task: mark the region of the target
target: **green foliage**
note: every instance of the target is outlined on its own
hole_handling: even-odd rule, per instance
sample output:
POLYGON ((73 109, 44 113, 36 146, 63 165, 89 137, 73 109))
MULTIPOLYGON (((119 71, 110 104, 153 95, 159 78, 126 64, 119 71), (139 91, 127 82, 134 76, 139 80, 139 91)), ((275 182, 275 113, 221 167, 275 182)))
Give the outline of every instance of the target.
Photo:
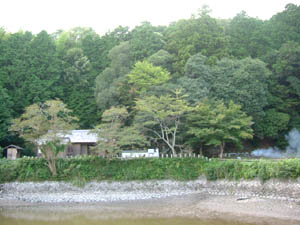
POLYGON ((146 96, 137 100, 136 105, 137 114, 135 119, 137 124, 144 130, 149 132, 151 136, 158 139, 163 141, 174 154, 176 153, 175 147, 177 146, 176 140, 178 131, 181 127, 181 121, 185 113, 189 112, 190 108, 187 102, 181 94, 180 90, 176 90, 173 96, 171 95, 167 95, 158 97, 154 96, 146 96))
POLYGON ((238 180, 242 179, 249 180, 258 178, 264 181, 274 178, 286 180, 289 179, 296 179, 300 177, 300 159, 270 160, 255 160, 251 161, 235 160, 218 160, 214 159, 207 161, 203 159, 193 158, 156 158, 128 160, 112 159, 108 159, 92 156, 84 156, 80 158, 62 159, 57 159, 57 177, 52 177, 44 159, 23 158, 14 161, 5 159, 0 159, 0 183, 16 181, 43 181, 52 180, 72 182, 75 185, 82 187, 86 182, 93 181, 102 181, 106 180, 119 181, 144 180, 170 179, 177 180, 193 180, 198 178, 204 174, 208 180, 228 179, 229 180, 238 180))
POLYGON ((10 121, 12 118, 12 102, 9 95, 8 96, 7 90, 1 87, 1 83, 0 85, 0 127, 0 144, 6 141, 9 137, 9 135, 8 130, 10 125, 10 121))
POLYGON ((96 126, 93 132, 98 134, 99 141, 98 141, 96 146, 92 149, 98 154, 105 155, 111 157, 116 155, 122 151, 122 149, 142 148, 150 144, 149 143, 145 136, 133 125, 131 126, 126 126, 126 122, 129 116, 128 110, 124 107, 120 108, 115 107, 111 107, 111 108, 105 111, 102 116, 102 122, 100 125, 96 126))
POLYGON ((247 116, 244 112, 241 111, 241 106, 235 104, 231 101, 227 107, 223 102, 214 102, 204 101, 206 102, 199 103, 192 113, 188 115, 188 123, 187 128, 189 134, 193 135, 190 141, 192 144, 199 143, 206 145, 220 146, 220 157, 222 158, 226 142, 227 143, 232 143, 241 146, 242 140, 247 139, 251 139, 253 136, 253 131, 251 127, 252 123, 252 118, 247 116))
POLYGON ((274 51, 267 56, 266 60, 273 73, 272 81, 272 85, 270 89, 272 95, 270 99, 271 104, 270 107, 274 108, 278 111, 289 115, 290 119, 286 129, 300 128, 300 118, 299 114, 300 106, 299 98, 300 94, 300 78, 299 80, 300 66, 299 62, 300 56, 300 44, 295 42, 288 42, 281 47, 278 51, 274 51))
POLYGON ((210 63, 214 63, 216 59, 223 57, 227 55, 228 39, 225 34, 224 29, 214 18, 210 17, 204 9, 199 15, 190 19, 186 20, 180 20, 170 25, 165 31, 166 43, 165 49, 173 56, 174 63, 173 66, 176 76, 183 75, 183 70, 187 60, 193 55, 200 52, 204 55, 209 57, 210 63))
POLYGON ((264 21, 257 18, 253 18, 248 16, 245 11, 243 11, 236 15, 230 22, 226 30, 226 34, 228 34, 230 42, 230 48, 229 50, 232 55, 238 58, 242 58, 250 56, 254 58, 262 56, 270 49, 270 39, 265 35, 263 31, 264 25, 264 21))
POLYGON ((300 42, 299 37, 300 32, 298 28, 299 28, 300 24, 300 5, 296 5, 291 3, 286 5, 285 10, 276 14, 268 21, 266 23, 264 30, 265 35, 270 39, 273 48, 278 49, 285 43, 289 42, 290 41, 300 42))
POLYGON ((130 55, 134 62, 135 61, 141 61, 153 54, 162 48, 164 44, 163 37, 161 33, 159 28, 157 27, 152 26, 151 23, 147 22, 143 22, 140 26, 136 26, 132 31, 131 34, 131 38, 129 42, 131 51, 130 50, 130 55))
POLYGON ((223 99, 227 103, 231 101, 242 106, 243 111, 245 111, 248 115, 252 116, 255 123, 259 119, 264 116, 264 109, 268 104, 268 98, 269 94, 268 85, 268 80, 270 76, 270 71, 267 69, 265 64, 261 61, 257 59, 246 58, 242 60, 236 60, 224 59, 220 60, 214 68, 213 75, 214 78, 212 84, 212 88, 211 92, 212 96, 218 99, 223 99))
POLYGON ((73 111, 73 116, 79 117, 79 126, 86 129, 92 127, 94 123, 98 120, 98 115, 96 102, 94 96, 95 78, 99 73, 98 69, 102 71, 104 63, 106 67, 105 60, 99 62, 102 54, 98 54, 95 51, 102 49, 103 45, 99 36, 91 28, 82 28, 78 27, 64 32, 60 33, 56 41, 57 51, 61 61, 61 68, 62 70, 60 80, 60 84, 64 90, 59 96, 69 108, 73 111), (86 45, 90 44, 90 46, 86 45))
POLYGON ((56 53, 56 47, 54 42, 48 34, 44 30, 35 36, 28 32, 11 34, 7 39, 2 41, 3 47, 0 55, 0 85, 9 91, 8 93, 13 103, 12 107, 13 116, 19 116, 23 111, 26 106, 38 102, 45 101, 56 96, 61 93, 61 88, 58 84, 60 76, 60 67, 59 60, 56 53))
POLYGON ((36 104, 26 107, 25 112, 20 116, 22 117, 17 118, 12 121, 11 131, 17 132, 21 136, 28 141, 34 143, 38 147, 39 147, 43 155, 46 159, 50 170, 53 176, 56 176, 56 158, 59 152, 63 151, 66 147, 62 143, 64 135, 76 126, 73 125, 77 118, 70 116, 71 111, 59 100, 49 100, 44 103, 36 104))
POLYGON ((75 125, 71 124, 77 120, 77 118, 70 116, 71 111, 59 100, 49 100, 44 103, 36 104, 31 105, 26 108, 24 113, 18 118, 14 119, 12 122, 11 130, 18 133, 27 140, 36 143, 38 139, 47 134, 50 141, 58 138, 57 134, 64 131, 69 130, 75 125), (50 129, 51 133, 48 132, 50 129))
POLYGON ((200 53, 199 53, 190 57, 185 65, 185 75, 190 78, 197 79, 195 78, 200 78, 206 82, 210 82, 212 78, 211 69, 210 65, 208 65, 208 58, 202 54, 200 53))
POLYGON ((150 63, 146 61, 142 61, 144 62, 137 62, 131 71, 127 76, 129 78, 129 82, 138 93, 141 93, 146 92, 153 86, 159 85, 166 82, 170 79, 170 73, 166 70, 160 67, 154 66, 150 63))
POLYGON ((96 84, 95 95, 97 104, 100 110, 103 111, 110 108, 112 106, 116 106, 120 104, 120 96, 118 90, 122 83, 124 79, 125 75, 129 73, 131 65, 130 56, 130 49, 129 42, 122 42, 120 45, 116 46, 110 50, 109 55, 111 62, 110 66, 105 69, 101 74, 97 76, 96 80, 96 84))
POLYGON ((265 136, 272 138, 277 138, 281 132, 286 131, 287 133, 288 129, 288 125, 290 118, 288 114, 276 111, 275 109, 269 109, 271 110, 267 110, 265 116, 262 121, 259 122, 256 126, 258 133, 265 134, 265 136))
MULTIPOLYGON (((190 57, 186 64, 185 69, 186 80, 181 80, 183 81, 199 85, 198 89, 196 88, 191 91, 189 91, 194 98, 190 100, 191 103, 195 103, 200 100, 206 97, 214 98, 219 100, 223 100, 227 104, 231 101, 242 106, 242 110, 244 111, 253 118, 255 124, 263 118, 265 114, 264 109, 269 104, 268 100, 270 95, 269 90, 269 85, 270 71, 268 70, 263 62, 257 59, 246 58, 241 60, 224 58, 221 60, 217 61, 215 65, 211 66, 207 64, 208 58, 199 53, 191 57, 190 57)), ((266 134, 260 134, 263 136, 266 134)))
MULTIPOLYGON (((93 128, 101 119, 101 113, 113 106, 126 107, 130 112, 134 111, 136 97, 142 97, 136 91, 145 90, 143 94, 158 96, 169 94, 174 90, 181 89, 183 94, 187 94, 186 100, 193 106, 207 98, 213 98, 224 101, 227 105, 231 101, 242 106, 242 110, 254 119, 254 135, 257 140, 272 138, 275 142, 282 139, 286 130, 293 128, 300 128, 300 114, 299 43, 299 14, 300 5, 287 4, 284 10, 278 13, 268 20, 263 21, 257 18, 250 17, 243 11, 230 20, 222 20, 211 17, 209 9, 205 6, 190 18, 176 21, 167 26, 153 26, 147 21, 129 31, 128 27, 119 27, 101 36, 90 28, 76 27, 67 31, 60 30, 50 35, 43 31, 36 35, 29 32, 8 33, 0 27, 0 145, 5 146, 12 143, 21 145, 25 142, 8 129, 11 119, 19 117, 29 105, 57 98, 61 99, 72 111, 72 116, 79 118, 78 125, 84 129, 93 128), (140 61, 148 60, 155 67, 147 66, 131 69, 140 61), (126 74, 137 72, 131 82, 126 74), (164 68, 164 72, 160 71, 157 66, 164 68), (266 61, 268 69, 264 63, 260 60, 266 61), (170 73, 167 77, 165 69, 170 73)), ((134 112, 127 122, 126 126, 131 123, 134 112)))
POLYGON ((161 49, 162 50, 160 50, 149 57, 148 60, 151 63, 155 66, 160 66, 166 69, 170 72, 172 71, 172 55, 166 51, 161 49))

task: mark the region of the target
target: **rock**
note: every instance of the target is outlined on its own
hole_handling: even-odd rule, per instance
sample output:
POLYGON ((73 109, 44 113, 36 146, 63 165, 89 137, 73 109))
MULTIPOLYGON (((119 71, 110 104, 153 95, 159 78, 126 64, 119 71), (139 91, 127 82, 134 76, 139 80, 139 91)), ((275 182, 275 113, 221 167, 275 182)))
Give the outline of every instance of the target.
POLYGON ((264 183, 257 180, 247 181, 230 181, 226 180, 214 181, 208 181, 203 178, 197 180, 185 182, 168 180, 156 181, 151 181, 109 182, 105 181, 101 182, 89 182, 82 188, 74 186, 70 183, 62 182, 39 182, 35 183, 31 182, 20 183, 18 182, 2 184, 0 189, 6 193, 1 195, 8 199, 20 199, 29 202, 50 202, 54 203, 59 202, 106 202, 127 200, 128 201, 140 199, 144 199, 163 198, 171 196, 177 196, 198 193, 217 195, 229 195, 238 196, 237 201, 247 200, 251 197, 255 197, 277 199, 300 202, 300 181, 290 182, 284 182, 276 180, 264 183))

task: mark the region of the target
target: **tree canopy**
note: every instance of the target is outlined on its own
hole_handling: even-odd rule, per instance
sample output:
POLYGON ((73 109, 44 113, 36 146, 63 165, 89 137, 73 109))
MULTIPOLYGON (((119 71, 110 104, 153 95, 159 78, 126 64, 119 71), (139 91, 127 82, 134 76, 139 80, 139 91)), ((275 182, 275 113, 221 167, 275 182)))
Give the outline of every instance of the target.
POLYGON ((70 115, 71 111, 59 100, 49 100, 43 103, 37 103, 29 106, 25 108, 25 112, 18 118, 12 120, 12 124, 10 128, 11 131, 16 132, 22 137, 28 141, 33 142, 41 151, 43 155, 46 159, 48 163, 49 168, 53 176, 57 175, 56 174, 56 158, 58 153, 65 150, 65 143, 63 143, 63 139, 64 135, 68 133, 71 129, 75 128, 74 122, 78 119, 70 115))
MULTIPOLYGON (((122 126, 122 131, 129 128, 133 134, 137 117, 141 112, 136 107, 141 100, 158 101, 164 98, 169 98, 176 89, 180 89, 188 107, 195 107, 201 102, 210 101, 223 102, 226 107, 232 102, 241 106, 241 111, 252 117, 253 140, 247 142, 247 146, 267 145, 284 139, 284 135, 293 128, 300 128, 300 79, 299 75, 300 43, 299 34, 300 6, 296 4, 287 4, 285 8, 267 20, 252 17, 243 11, 230 19, 220 19, 212 17, 208 7, 204 7, 188 18, 175 21, 166 26, 155 26, 146 21, 132 28, 119 26, 103 35, 97 34, 92 28, 76 27, 69 30, 58 30, 50 35, 45 30, 35 35, 29 31, 10 33, 0 27, 0 146, 4 147, 14 142, 25 143, 23 139, 9 129, 13 119, 20 118, 29 106, 42 102, 59 99, 71 110, 71 116, 78 118, 77 125, 82 129, 91 129, 105 122, 105 111, 115 108, 125 108, 129 114, 122 126)), ((180 138, 176 140, 181 145, 189 140, 184 127, 178 134, 180 138)), ((168 102, 169 106, 159 109, 171 113, 172 103, 168 102)), ((186 120, 186 115, 181 119, 186 120)))
POLYGON ((251 139, 253 136, 253 131, 251 127, 252 123, 252 118, 247 116, 244 112, 241 111, 241 106, 234 104, 231 100, 227 106, 222 102, 212 102, 206 101, 198 104, 194 111, 188 117, 188 133, 195 137, 191 139, 191 143, 200 142, 205 145, 211 145, 216 146, 220 148, 220 157, 222 159, 226 143, 232 143, 242 147, 242 139, 251 139))
POLYGON ((136 121, 142 129, 144 129, 150 133, 150 136, 163 141, 166 144, 173 154, 176 154, 177 141, 177 136, 180 128, 182 119, 185 113, 187 113, 190 109, 187 102, 184 98, 177 89, 174 94, 176 96, 167 95, 158 97, 154 96, 146 96, 143 98, 137 100, 136 105, 137 113, 136 117, 136 121))

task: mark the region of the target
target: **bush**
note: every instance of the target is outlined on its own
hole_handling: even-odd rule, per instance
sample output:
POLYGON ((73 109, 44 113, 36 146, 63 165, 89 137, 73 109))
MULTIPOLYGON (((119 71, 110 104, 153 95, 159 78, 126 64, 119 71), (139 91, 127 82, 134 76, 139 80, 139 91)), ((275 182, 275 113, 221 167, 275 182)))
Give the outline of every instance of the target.
POLYGON ((49 180, 66 181, 71 182, 78 186, 83 186, 86 182, 94 180, 100 181, 105 180, 123 181, 136 180, 170 179, 177 180, 191 180, 196 179, 204 173, 208 180, 227 179, 232 180, 260 178, 263 181, 273 178, 286 179, 295 179, 300 177, 300 159, 272 160, 249 160, 245 161, 241 160, 224 160, 214 159, 207 161, 203 159, 193 158, 148 158, 127 160, 115 159, 108 159, 92 156, 86 156, 81 158, 61 159, 57 159, 57 175, 55 178, 51 176, 46 160, 41 158, 24 158, 13 161, 5 159, 0 159, 0 183, 15 181, 45 181, 49 180))

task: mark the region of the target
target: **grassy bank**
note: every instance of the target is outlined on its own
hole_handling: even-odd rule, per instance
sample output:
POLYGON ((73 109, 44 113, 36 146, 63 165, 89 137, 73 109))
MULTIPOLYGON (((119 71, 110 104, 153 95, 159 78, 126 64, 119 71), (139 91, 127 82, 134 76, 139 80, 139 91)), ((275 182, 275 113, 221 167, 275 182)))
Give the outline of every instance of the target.
POLYGON ((57 162, 57 177, 52 177, 45 160, 41 158, 37 159, 24 158, 14 161, 3 159, 0 160, 0 183, 16 181, 45 181, 49 180, 64 181, 70 181, 78 184, 94 180, 100 181, 105 180, 121 181, 136 180, 168 179, 181 180, 193 180, 204 174, 209 180, 226 179, 234 180, 259 178, 264 181, 272 178, 289 179, 294 179, 300 177, 300 159, 270 160, 255 160, 251 161, 237 160, 223 160, 213 159, 209 161, 204 159, 192 158, 163 158, 141 159, 128 160, 112 159, 105 159, 91 156, 82 158, 60 159, 57 162))

